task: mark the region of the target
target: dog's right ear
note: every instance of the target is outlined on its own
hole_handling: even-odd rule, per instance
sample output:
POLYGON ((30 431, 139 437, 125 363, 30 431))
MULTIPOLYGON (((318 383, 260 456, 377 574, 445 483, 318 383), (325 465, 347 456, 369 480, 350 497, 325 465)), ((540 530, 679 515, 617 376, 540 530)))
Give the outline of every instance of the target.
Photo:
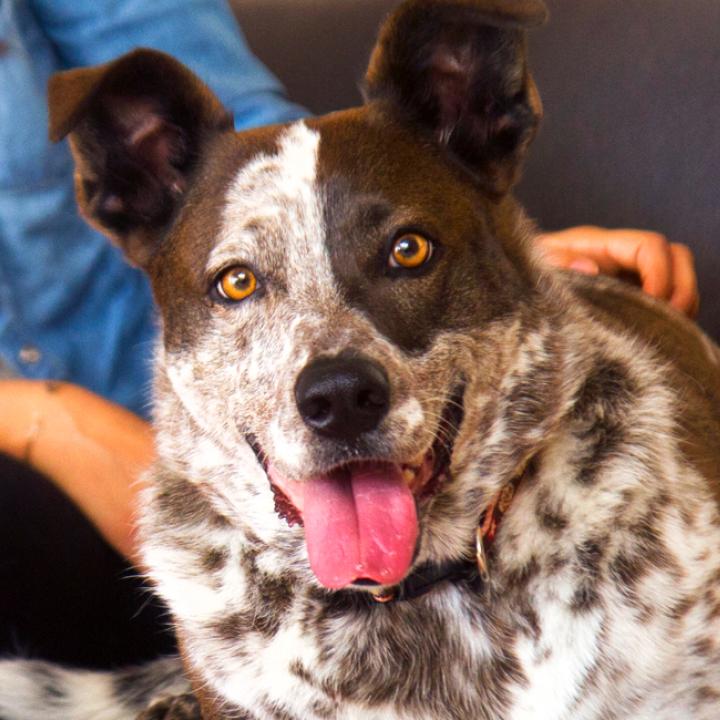
POLYGON ((213 135, 232 128, 232 118, 212 92, 187 68, 170 56, 154 50, 139 49, 105 65, 62 72, 51 77, 49 88, 50 138, 56 142, 68 135, 76 165, 75 188, 81 212, 87 220, 121 246, 132 264, 146 266, 184 196, 203 142, 213 135))

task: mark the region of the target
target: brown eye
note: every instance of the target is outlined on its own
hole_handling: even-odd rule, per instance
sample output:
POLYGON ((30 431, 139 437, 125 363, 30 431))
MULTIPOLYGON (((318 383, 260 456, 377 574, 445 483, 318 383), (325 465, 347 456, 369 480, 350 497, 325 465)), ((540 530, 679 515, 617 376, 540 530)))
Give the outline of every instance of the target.
POLYGON ((216 288, 221 297, 229 301, 238 302, 244 300, 254 293, 257 287, 257 280, 255 275, 249 268, 242 266, 235 266, 228 269, 221 274, 216 284, 216 288))
POLYGON ((432 255, 433 246, 429 240, 418 234, 414 233, 407 233, 395 240, 392 246, 389 263, 393 267, 401 267, 410 269, 419 267, 427 262, 432 255))

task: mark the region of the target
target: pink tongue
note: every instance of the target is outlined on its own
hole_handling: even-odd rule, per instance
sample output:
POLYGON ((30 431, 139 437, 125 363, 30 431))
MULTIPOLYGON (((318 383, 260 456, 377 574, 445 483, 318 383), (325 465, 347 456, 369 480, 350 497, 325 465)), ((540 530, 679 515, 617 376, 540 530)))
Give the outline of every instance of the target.
POLYGON ((331 589, 339 589, 363 577, 382 585, 396 584, 404 578, 411 564, 418 533, 417 517, 413 495, 404 482, 399 467, 386 463, 369 463, 353 469, 342 476, 321 476, 307 481, 304 496, 303 518, 308 552, 311 566, 319 582, 331 589))

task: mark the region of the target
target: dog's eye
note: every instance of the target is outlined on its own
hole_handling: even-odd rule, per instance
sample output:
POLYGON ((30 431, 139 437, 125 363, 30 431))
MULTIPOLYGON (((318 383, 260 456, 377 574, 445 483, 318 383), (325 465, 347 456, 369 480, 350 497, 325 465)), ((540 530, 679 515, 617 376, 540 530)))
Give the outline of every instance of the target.
POLYGON ((432 255, 433 250, 433 246, 430 240, 416 233, 406 233, 395 240, 392 246, 389 261, 390 267, 399 267, 411 269, 419 267, 429 261, 432 255))
POLYGON ((230 301, 237 302, 244 300, 254 293, 257 288, 257 279, 254 273, 248 268, 244 266, 234 266, 221 273, 216 283, 216 289, 219 295, 223 298, 230 301))

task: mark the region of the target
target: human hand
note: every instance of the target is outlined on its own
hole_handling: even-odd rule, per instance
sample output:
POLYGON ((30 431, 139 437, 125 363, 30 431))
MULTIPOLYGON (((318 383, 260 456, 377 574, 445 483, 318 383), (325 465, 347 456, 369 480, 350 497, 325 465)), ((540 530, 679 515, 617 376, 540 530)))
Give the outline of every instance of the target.
POLYGON ((149 425, 129 411, 77 386, 63 383, 12 379, 0 381, 0 451, 27 462, 54 481, 87 516, 105 538, 119 551, 133 561, 138 559, 134 529, 134 518, 137 496, 142 488, 141 476, 154 457, 153 437, 149 425))
POLYGON ((542 234, 537 239, 546 261, 553 265, 590 274, 617 275, 627 273, 635 275, 644 291, 654 297, 669 301, 672 306, 691 317, 697 314, 699 307, 699 297, 692 253, 685 245, 671 243, 663 236, 654 232, 631 229, 610 230, 593 226, 579 226, 557 232, 542 234))

